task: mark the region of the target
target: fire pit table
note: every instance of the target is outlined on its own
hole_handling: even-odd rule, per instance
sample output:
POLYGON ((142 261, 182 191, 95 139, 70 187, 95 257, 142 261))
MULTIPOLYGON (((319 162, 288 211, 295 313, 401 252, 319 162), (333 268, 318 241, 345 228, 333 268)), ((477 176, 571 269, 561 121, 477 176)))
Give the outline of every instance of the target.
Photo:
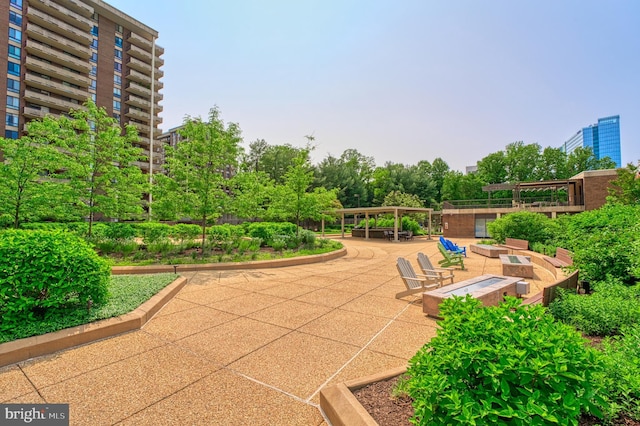
POLYGON ((439 304, 446 298, 457 296, 464 296, 469 293, 475 298, 480 299, 485 306, 491 306, 498 305, 507 295, 516 297, 527 292, 522 289, 525 288, 516 284, 523 279, 519 277, 513 277, 494 275, 483 275, 423 293, 423 312, 432 317, 438 317, 439 313, 439 304))
POLYGON ((529 256, 500 254, 499 257, 502 264, 502 275, 529 278, 533 278, 534 275, 533 270, 533 265, 529 256))

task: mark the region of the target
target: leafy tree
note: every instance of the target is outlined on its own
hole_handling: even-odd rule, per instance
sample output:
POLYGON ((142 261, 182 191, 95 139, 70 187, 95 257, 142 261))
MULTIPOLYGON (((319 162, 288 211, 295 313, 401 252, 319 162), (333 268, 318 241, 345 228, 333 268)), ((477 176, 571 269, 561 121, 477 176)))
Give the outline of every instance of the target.
POLYGON ((36 122, 29 127, 30 136, 52 140, 53 144, 60 148, 65 155, 60 157, 61 175, 65 180, 67 203, 74 206, 89 222, 88 235, 91 235, 93 223, 97 214, 120 219, 126 219, 142 213, 142 196, 147 190, 147 185, 140 169, 133 163, 142 159, 141 149, 132 146, 138 139, 136 128, 131 125, 126 126, 124 136, 118 122, 107 114, 105 108, 99 108, 89 99, 84 109, 72 110, 69 117, 63 116, 56 118, 47 115, 41 122, 36 122))
POLYGON ((490 154, 485 157, 477 163, 478 170, 477 171, 483 181, 487 182, 487 184, 495 184, 507 182, 506 159, 503 151, 498 151, 498 152, 490 154))
POLYGON ((570 177, 567 170, 567 155, 559 148, 546 147, 543 151, 539 159, 536 170, 536 180, 550 180, 565 179, 570 177))
POLYGON ((442 201, 442 196, 441 192, 445 177, 447 173, 450 169, 448 165, 444 160, 440 158, 436 158, 431 165, 431 174, 430 179, 434 182, 436 194, 435 198, 438 203, 442 201))
POLYGON ((514 238, 527 240, 530 244, 539 243, 543 243, 551 239, 557 232, 558 224, 543 214, 529 211, 521 211, 508 214, 487 224, 488 231, 492 238, 503 244, 506 238, 514 238))
POLYGON ((507 145, 505 152, 505 162, 507 174, 507 180, 512 183, 532 181, 536 179, 536 168, 540 155, 541 146, 537 144, 529 144, 525 145, 521 140, 507 145))
POLYGON ((247 158, 254 164, 253 170, 265 172, 276 184, 282 184, 285 179, 285 175, 289 168, 294 165, 295 159, 301 154, 306 155, 307 159, 309 155, 309 149, 305 148, 297 148, 289 144, 279 145, 268 145, 263 139, 250 144, 250 151, 247 158))
POLYGON ((393 191, 387 195, 383 202, 382 206, 397 206, 412 207, 423 208, 424 206, 422 202, 416 195, 412 194, 405 193, 398 191, 393 191))
POLYGON ((609 194, 606 201, 613 203, 625 204, 629 205, 640 204, 640 161, 637 167, 630 163, 629 163, 626 168, 621 168, 617 170, 618 178, 610 183, 612 187, 608 188, 609 194))
POLYGON ((488 194, 481 189, 486 184, 482 180, 479 174, 475 173, 462 174, 461 172, 451 171, 445 175, 442 191, 443 200, 461 200, 484 199, 488 198, 488 194))
POLYGON ((616 168, 615 162, 608 157, 598 160, 590 147, 578 147, 567 156, 567 162, 568 178, 584 171, 616 168))
POLYGON ((369 205, 370 201, 370 191, 369 187, 373 172, 374 166, 373 158, 365 156, 353 149, 349 149, 344 151, 339 159, 330 155, 323 160, 316 168, 315 173, 314 187, 323 187, 330 190, 337 189, 337 196, 342 205, 350 207, 355 207, 358 205, 369 205))
POLYGON ((303 220, 310 219, 317 220, 324 216, 322 212, 338 205, 336 198, 336 189, 328 191, 323 188, 316 188, 313 192, 309 192, 310 187, 313 180, 313 174, 307 152, 302 152, 295 160, 293 165, 285 175, 285 181, 283 185, 276 185, 271 195, 271 201, 267 210, 267 218, 274 220, 293 220, 299 228, 303 220))
POLYGON ((45 140, 36 140, 28 135, 18 139, 10 139, 0 138, 0 150, 3 154, 5 160, 0 163, 0 198, 4 201, 0 205, 0 214, 10 215, 13 220, 13 227, 17 229, 22 221, 29 215, 33 215, 42 206, 46 206, 54 188, 52 183, 46 181, 43 177, 54 165, 60 154, 45 140))
POLYGON ((230 205, 230 212, 241 218, 254 220, 264 218, 266 212, 268 201, 268 194, 272 192, 273 188, 273 183, 266 173, 262 172, 249 172, 245 171, 239 173, 234 176, 231 182, 232 194, 233 194, 230 205))
POLYGON ((167 147, 166 174, 157 176, 157 192, 154 196, 154 212, 161 217, 170 218, 189 217, 200 221, 202 229, 202 248, 206 244, 206 225, 221 215, 228 201, 229 180, 224 176, 225 171, 236 166, 241 139, 239 126, 234 123, 225 124, 220 117, 219 109, 215 107, 209 111, 208 122, 198 118, 186 117, 180 133, 183 139, 175 148, 167 147))

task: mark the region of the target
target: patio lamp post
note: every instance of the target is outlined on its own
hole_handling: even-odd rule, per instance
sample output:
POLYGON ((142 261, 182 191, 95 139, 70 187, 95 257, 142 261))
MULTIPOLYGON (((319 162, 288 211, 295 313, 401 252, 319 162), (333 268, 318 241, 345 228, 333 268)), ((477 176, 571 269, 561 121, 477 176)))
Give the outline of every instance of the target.
MULTIPOLYGON (((355 194, 354 196, 356 197, 357 203, 357 208, 361 207, 360 206, 360 201, 359 203, 360 198, 360 194, 355 194)), ((357 227, 358 223, 358 220, 359 212, 356 212, 355 219, 355 225, 353 226, 357 227)))

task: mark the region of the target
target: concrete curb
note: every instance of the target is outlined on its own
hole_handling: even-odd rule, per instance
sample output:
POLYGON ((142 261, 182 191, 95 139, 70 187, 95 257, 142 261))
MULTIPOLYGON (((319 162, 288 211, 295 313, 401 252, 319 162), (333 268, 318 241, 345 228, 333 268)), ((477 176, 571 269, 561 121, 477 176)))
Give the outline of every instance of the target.
POLYGON ((187 278, 179 277, 147 301, 131 312, 120 316, 73 327, 42 335, 30 337, 0 344, 0 367, 12 364, 36 357, 53 353, 65 349, 135 330, 139 329, 148 321, 187 284, 187 278))
POLYGON ((131 274, 145 274, 175 272, 199 271, 208 270, 229 270, 252 269, 275 268, 307 264, 318 263, 336 259, 347 255, 347 249, 343 247, 342 249, 323 254, 271 260, 242 262, 235 262, 204 264, 153 265, 149 266, 130 266, 112 267, 112 275, 131 274))
POLYGON ((388 379, 398 376, 406 372, 406 368, 403 367, 381 372, 376 374, 326 387, 320 390, 320 405, 321 409, 333 426, 378 426, 378 424, 358 401, 356 397, 353 395, 353 391, 361 388, 369 384, 388 379))

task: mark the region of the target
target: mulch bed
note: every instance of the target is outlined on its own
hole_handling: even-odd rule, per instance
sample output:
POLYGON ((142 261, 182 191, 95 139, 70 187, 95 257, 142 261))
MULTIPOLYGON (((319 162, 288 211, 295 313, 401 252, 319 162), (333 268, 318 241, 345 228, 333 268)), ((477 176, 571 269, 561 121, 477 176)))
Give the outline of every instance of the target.
MULTIPOLYGON (((411 426, 409 420, 413 415, 414 411, 412 405, 412 401, 409 397, 400 398, 394 397, 392 392, 396 385, 398 377, 376 382, 354 391, 353 393, 360 403, 375 420, 380 426, 411 426)), ((590 417, 582 417, 579 421, 579 425, 584 426, 594 426, 602 423, 598 419, 590 417)), ((640 426, 640 422, 626 418, 616 419, 613 425, 630 426, 640 426)))

